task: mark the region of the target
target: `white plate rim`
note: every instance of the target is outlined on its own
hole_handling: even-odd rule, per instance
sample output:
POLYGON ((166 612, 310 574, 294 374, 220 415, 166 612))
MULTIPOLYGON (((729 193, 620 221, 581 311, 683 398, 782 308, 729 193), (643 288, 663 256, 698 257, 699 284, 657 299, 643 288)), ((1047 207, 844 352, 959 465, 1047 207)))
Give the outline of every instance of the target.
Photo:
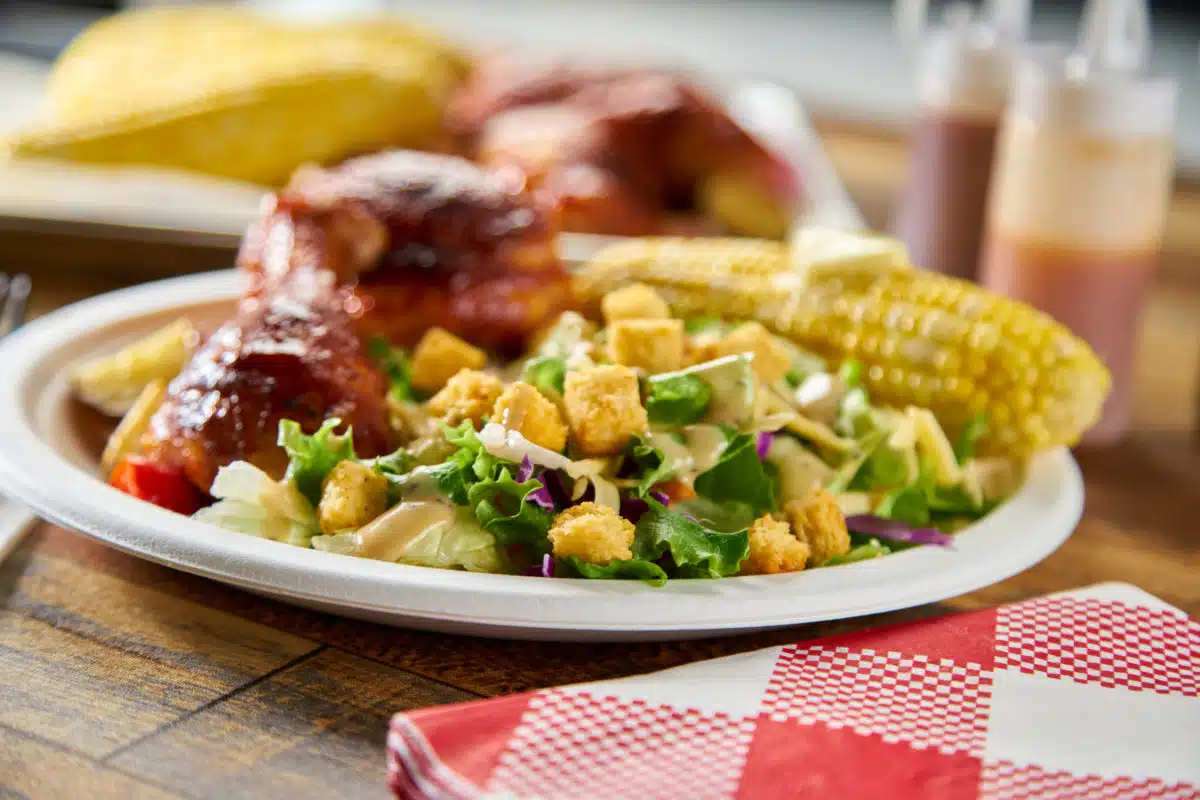
POLYGON ((954 549, 917 548, 869 562, 792 574, 704 581, 675 581, 659 589, 638 583, 566 580, 463 573, 392 564, 306 550, 218 529, 127 497, 67 460, 46 441, 38 423, 36 405, 47 385, 38 371, 49 357, 58 357, 79 338, 138 316, 236 297, 242 280, 231 270, 158 281, 92 298, 36 319, 0 344, 0 486, 46 518, 142 557, 257 592, 354 612, 367 612, 415 624, 468 626, 521 631, 605 632, 618 635, 654 632, 723 632, 771 628, 890 611, 945 599, 995 583, 1035 564, 1057 549, 1071 534, 1083 511, 1083 481, 1075 462, 1065 448, 1044 453, 1031 464, 1029 481, 1007 504, 957 536, 954 549))

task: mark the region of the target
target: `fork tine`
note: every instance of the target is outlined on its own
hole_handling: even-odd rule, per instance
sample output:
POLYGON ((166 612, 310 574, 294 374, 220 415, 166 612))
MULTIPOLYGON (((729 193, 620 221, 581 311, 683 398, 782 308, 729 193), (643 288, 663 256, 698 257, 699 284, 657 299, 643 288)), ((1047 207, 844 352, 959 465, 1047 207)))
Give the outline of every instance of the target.
POLYGON ((31 279, 27 274, 21 273, 12 278, 8 283, 8 289, 4 312, 8 326, 6 333, 10 333, 20 327, 25 321, 29 296, 31 288, 31 279))

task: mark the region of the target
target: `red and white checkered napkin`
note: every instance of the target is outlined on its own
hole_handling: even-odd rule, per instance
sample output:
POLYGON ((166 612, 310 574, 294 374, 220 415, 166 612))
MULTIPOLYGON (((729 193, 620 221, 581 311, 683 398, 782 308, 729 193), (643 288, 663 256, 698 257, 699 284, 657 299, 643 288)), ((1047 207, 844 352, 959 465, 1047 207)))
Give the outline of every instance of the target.
POLYGON ((395 716, 388 741, 390 784, 402 798, 1084 798, 1200 798, 1200 622, 1132 586, 1107 584, 994 609, 768 649, 628 679, 559 688, 395 716))

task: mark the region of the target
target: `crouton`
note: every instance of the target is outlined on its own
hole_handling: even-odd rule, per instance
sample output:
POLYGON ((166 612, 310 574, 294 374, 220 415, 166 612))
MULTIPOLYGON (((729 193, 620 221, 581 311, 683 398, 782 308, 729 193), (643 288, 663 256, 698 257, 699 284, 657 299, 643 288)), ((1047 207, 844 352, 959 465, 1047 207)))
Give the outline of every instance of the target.
POLYGON ((530 442, 560 453, 566 446, 568 431, 558 407, 533 386, 523 382, 517 382, 508 387, 496 401, 491 414, 491 420, 520 433, 530 442))
POLYGON ((644 284, 636 283, 607 293, 601 300, 601 310, 606 324, 612 324, 615 320, 632 319, 664 319, 670 317, 669 306, 654 289, 644 284))
POLYGON ((791 523, 794 534, 808 545, 811 553, 811 564, 819 565, 831 557, 844 554, 850 550, 850 539, 844 516, 833 494, 823 488, 815 490, 805 502, 785 505, 784 511, 791 523))
POLYGON ((439 327, 434 327, 425 333, 414 350, 412 358, 412 386, 424 392, 437 392, 462 368, 477 370, 485 365, 487 358, 486 353, 439 327))
POLYGON ((635 532, 635 526, 609 507, 589 502, 569 508, 556 516, 548 535, 552 543, 554 556, 560 558, 575 556, 586 562, 599 565, 605 565, 615 560, 627 560, 633 558, 631 548, 635 532))
POLYGON ((713 345, 713 351, 719 356, 750 352, 754 355, 753 366, 755 372, 766 384, 772 384, 784 378, 793 367, 791 353, 779 339, 758 322, 749 322, 741 325, 713 345))
POLYGON ((612 455, 622 451, 633 436, 645 433, 648 427, 648 415, 641 403, 637 374, 629 368, 621 365, 604 365, 567 373, 565 381, 564 402, 569 427, 580 452, 588 456, 612 455))
POLYGON ((340 531, 353 530, 367 524, 382 514, 387 508, 388 480, 370 468, 354 461, 342 461, 335 466, 325 479, 318 508, 319 525, 323 533, 330 535, 340 531))
POLYGON ((769 574, 804 570, 809 553, 809 546, 797 538, 792 532, 788 523, 773 518, 769 515, 765 515, 755 521, 749 529, 749 556, 741 563, 740 574, 746 575, 769 574))
POLYGON ((616 363, 643 369, 652 374, 674 371, 683 366, 684 348, 684 325, 680 319, 629 319, 613 322, 608 329, 608 353, 611 360, 616 363))
POLYGON ((425 409, 448 425, 456 426, 465 420, 471 420, 477 427, 481 426, 483 418, 489 414, 503 391, 503 384, 497 377, 478 371, 464 368, 458 371, 437 394, 430 398, 425 409))
POLYGON ((717 340, 712 335, 704 334, 697 336, 691 336, 686 339, 684 349, 684 366, 691 366, 707 362, 722 356, 718 351, 717 340))

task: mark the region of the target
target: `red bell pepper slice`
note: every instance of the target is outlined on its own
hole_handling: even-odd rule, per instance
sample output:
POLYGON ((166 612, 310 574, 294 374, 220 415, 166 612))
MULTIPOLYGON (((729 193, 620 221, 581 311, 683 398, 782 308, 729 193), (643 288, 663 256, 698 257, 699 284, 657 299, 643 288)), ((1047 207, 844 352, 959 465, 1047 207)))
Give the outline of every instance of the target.
POLYGON ((110 485, 132 496, 163 508, 183 514, 190 515, 205 505, 205 497, 186 477, 183 472, 162 466, 142 457, 132 456, 124 459, 115 467, 109 479, 110 485))

